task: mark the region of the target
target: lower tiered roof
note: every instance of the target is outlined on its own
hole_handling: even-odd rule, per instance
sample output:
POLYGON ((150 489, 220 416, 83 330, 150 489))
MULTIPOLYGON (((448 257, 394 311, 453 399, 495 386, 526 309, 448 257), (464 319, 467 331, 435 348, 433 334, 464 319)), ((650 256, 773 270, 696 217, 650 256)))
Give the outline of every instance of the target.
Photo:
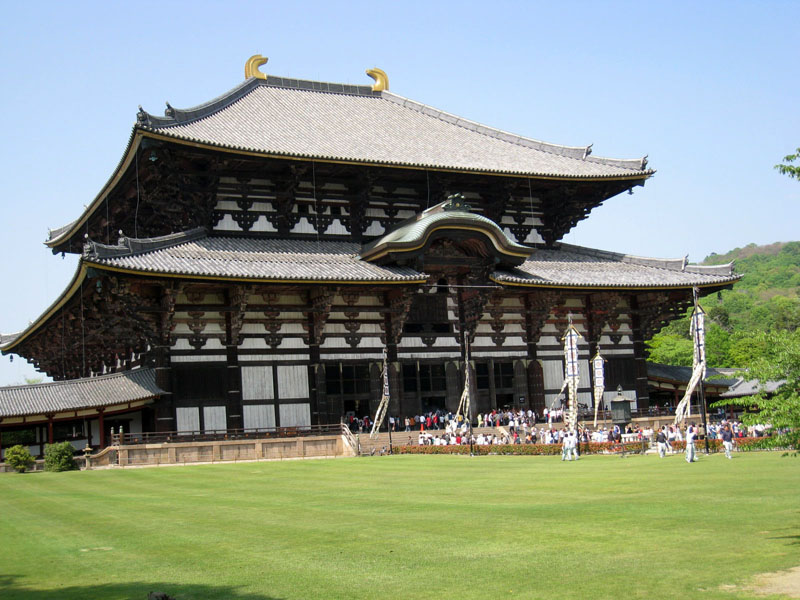
MULTIPOLYGON (((427 282, 428 275, 409 266, 379 265, 363 260, 358 253, 363 249, 358 244, 345 242, 210 236, 203 228, 177 234, 142 240, 122 238, 116 246, 88 243, 73 281, 47 311, 22 332, 3 336, 0 351, 6 353, 40 327, 79 291, 90 270, 123 273, 139 276, 259 283, 356 285, 370 284, 414 286, 427 282)), ((709 267, 688 266, 685 259, 652 259, 563 244, 554 249, 532 248, 529 257, 519 267, 495 270, 489 278, 502 286, 554 289, 607 289, 641 291, 652 289, 721 289, 738 280, 731 264, 709 267)))
POLYGON ((138 405, 161 395, 165 392, 156 386, 154 369, 138 369, 129 371, 90 378, 22 386, 0 387, 0 418, 4 419, 37 415, 51 415, 56 418, 67 413, 102 408, 127 406, 134 403, 138 405))

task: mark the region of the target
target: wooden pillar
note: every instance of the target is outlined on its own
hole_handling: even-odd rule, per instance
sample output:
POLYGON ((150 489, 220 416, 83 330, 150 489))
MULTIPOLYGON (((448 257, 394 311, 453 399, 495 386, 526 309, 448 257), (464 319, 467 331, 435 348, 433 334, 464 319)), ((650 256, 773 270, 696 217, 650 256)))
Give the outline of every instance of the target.
MULTIPOLYGON (((170 345, 163 344, 155 347, 155 371, 156 385, 164 392, 155 403, 153 410, 155 431, 173 431, 177 428, 174 421, 175 415, 173 399, 173 392, 170 345)), ((104 431, 101 426, 101 436, 104 436, 104 431)), ((105 445, 102 440, 101 445, 105 445)))
POLYGON ((640 410, 649 408, 650 404, 649 399, 646 354, 644 336, 638 298, 635 294, 630 296, 631 318, 633 348, 635 364, 635 380, 634 384, 637 397, 637 408, 640 410))
POLYGON ((324 377, 325 369, 321 366, 320 349, 319 344, 309 344, 309 359, 310 363, 308 369, 309 395, 312 425, 325 424, 337 421, 330 414, 330 405, 329 407, 327 396, 323 387, 325 383, 324 377))
POLYGON ((48 432, 48 444, 53 444, 54 442, 53 420, 53 416, 52 415, 48 415, 48 422, 47 426, 48 432))
POLYGON ((226 425, 228 429, 243 429, 242 389, 242 384, 241 369, 238 358, 238 346, 230 344, 226 346, 227 372, 227 390, 226 413, 227 421, 226 425))
POLYGON ((100 408, 98 411, 98 423, 99 429, 100 447, 101 449, 106 447, 106 436, 104 420, 104 409, 100 408))
POLYGON ((537 344, 541 326, 534 317, 534 308, 531 296, 534 292, 524 294, 524 313, 525 323, 524 327, 528 361, 527 378, 528 388, 527 392, 529 405, 540 417, 543 413, 545 403, 543 370, 537 359, 537 344))

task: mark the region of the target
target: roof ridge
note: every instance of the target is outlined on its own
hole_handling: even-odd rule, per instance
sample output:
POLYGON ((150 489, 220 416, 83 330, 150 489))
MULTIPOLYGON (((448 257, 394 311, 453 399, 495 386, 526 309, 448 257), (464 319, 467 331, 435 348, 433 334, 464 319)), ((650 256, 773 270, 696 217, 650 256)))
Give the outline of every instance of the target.
POLYGON ((154 370, 150 367, 144 367, 142 368, 94 376, 92 377, 85 377, 73 379, 34 383, 35 384, 25 384, 6 386, 0 387, 0 391, 11 390, 26 388, 35 388, 53 386, 78 385, 90 381, 96 381, 99 379, 111 379, 154 370))
POLYGON ((615 260, 622 262, 674 271, 727 276, 733 275, 733 262, 724 265, 716 265, 707 267, 695 265, 687 265, 687 258, 665 258, 647 257, 590 248, 563 243, 558 246, 563 249, 590 256, 615 260))
POLYGON ((207 237, 207 230, 203 227, 198 227, 193 229, 151 238, 134 238, 123 236, 119 238, 117 245, 110 245, 89 241, 84 245, 83 258, 91 260, 127 256, 158 250, 207 237))
POLYGON ((639 171, 644 171, 647 163, 647 156, 640 159, 622 159, 598 157, 591 156, 593 143, 586 146, 567 146, 543 141, 513 133, 477 122, 411 99, 384 90, 380 95, 385 99, 391 101, 401 106, 415 110, 421 113, 464 128, 471 131, 510 143, 552 154, 578 160, 586 160, 599 164, 607 164, 623 168, 639 171))
POLYGON ((268 75, 266 79, 251 77, 227 92, 209 101, 187 109, 176 109, 167 102, 164 117, 156 116, 146 111, 140 106, 137 115, 137 124, 142 127, 156 129, 182 125, 203 119, 233 104, 246 96, 255 89, 262 86, 325 93, 332 93, 359 96, 380 97, 381 92, 373 92, 371 85, 360 85, 325 82, 321 82, 268 75))

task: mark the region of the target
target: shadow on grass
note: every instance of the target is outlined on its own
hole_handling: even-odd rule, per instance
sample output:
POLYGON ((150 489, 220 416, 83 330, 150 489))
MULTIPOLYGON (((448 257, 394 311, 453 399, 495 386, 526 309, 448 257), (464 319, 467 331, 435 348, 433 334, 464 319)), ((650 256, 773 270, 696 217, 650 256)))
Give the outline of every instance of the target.
POLYGON ((791 540, 789 543, 792 545, 800 545, 800 535, 786 535, 782 536, 777 536, 771 537, 768 539, 781 540, 791 540))
POLYGON ((221 586, 181 584, 143 581, 139 582, 71 586, 55 589, 38 590, 22 584, 21 578, 11 575, 1 575, 0 580, 0 597, 4 600, 72 600, 102 599, 107 600, 147 600, 149 592, 159 592, 167 594, 177 600, 204 600, 208 599, 231 600, 281 600, 272 596, 242 592, 231 586, 221 586))

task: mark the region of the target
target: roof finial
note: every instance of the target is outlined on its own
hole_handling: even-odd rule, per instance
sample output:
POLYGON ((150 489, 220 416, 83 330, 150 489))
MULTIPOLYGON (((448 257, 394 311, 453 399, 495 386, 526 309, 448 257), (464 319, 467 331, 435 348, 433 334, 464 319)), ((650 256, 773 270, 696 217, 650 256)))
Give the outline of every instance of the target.
POLYGON ((267 63, 269 57, 265 57, 259 54, 257 54, 250 57, 247 61, 245 67, 245 78, 248 79, 252 77, 267 80, 267 75, 259 71, 259 67, 267 63))
POLYGON ((460 193, 456 193, 448 196, 446 200, 442 205, 442 210, 447 211, 457 211, 470 212, 471 208, 469 204, 466 203, 464 196, 460 193))
POLYGON ((374 91, 389 91, 389 83, 387 74, 382 70, 376 67, 376 68, 366 70, 366 74, 374 80, 375 80, 375 84, 373 84, 372 89, 374 91))

